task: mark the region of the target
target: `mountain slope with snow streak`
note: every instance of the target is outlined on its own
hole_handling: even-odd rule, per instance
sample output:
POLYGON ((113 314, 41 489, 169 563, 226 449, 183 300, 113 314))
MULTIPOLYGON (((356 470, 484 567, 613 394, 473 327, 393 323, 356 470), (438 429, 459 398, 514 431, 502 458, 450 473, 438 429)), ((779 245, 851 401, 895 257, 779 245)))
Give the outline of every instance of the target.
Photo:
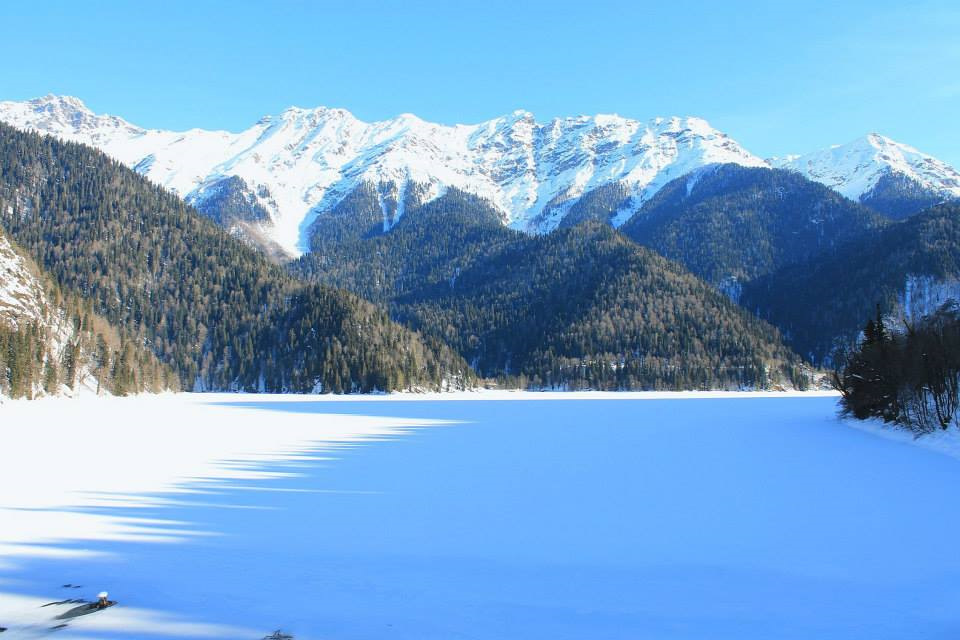
POLYGON ((0 230, 0 321, 15 328, 43 321, 48 303, 43 284, 35 269, 14 247, 0 230))
POLYGON ((229 200, 237 211, 223 224, 257 244, 273 243, 290 256, 307 250, 309 226, 318 214, 330 210, 363 182, 370 182, 400 196, 384 200, 384 228, 400 219, 406 188, 415 184, 422 200, 433 199, 452 186, 488 199, 500 213, 506 226, 539 234, 554 229, 581 195, 605 185, 621 182, 630 194, 630 206, 611 220, 618 225, 668 181, 713 162, 765 167, 766 163, 700 118, 658 118, 645 123, 612 115, 568 117, 539 124, 529 112, 520 111, 479 124, 447 126, 426 122, 408 113, 382 122, 364 123, 345 110, 321 107, 313 109, 290 108, 278 115, 265 117, 241 133, 195 129, 183 132, 143 129, 114 116, 94 114, 79 99, 52 95, 24 102, 0 102, 0 119, 20 129, 31 129, 94 146, 203 209, 211 196, 229 200))

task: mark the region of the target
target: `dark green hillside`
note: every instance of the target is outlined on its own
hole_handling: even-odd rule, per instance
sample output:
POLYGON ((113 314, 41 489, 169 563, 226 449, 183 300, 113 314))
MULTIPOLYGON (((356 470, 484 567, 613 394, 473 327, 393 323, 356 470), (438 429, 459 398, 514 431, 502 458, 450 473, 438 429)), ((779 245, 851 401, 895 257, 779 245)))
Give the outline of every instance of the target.
POLYGON ((784 268, 745 287, 741 302, 780 328, 797 351, 818 362, 829 356, 835 347, 848 345, 859 333, 865 318, 872 318, 877 303, 888 313, 903 293, 907 276, 924 276, 940 280, 960 277, 960 204, 939 205, 904 221, 867 235, 831 255, 813 261, 784 268))
POLYGON ((792 379, 799 383, 798 359, 780 345, 776 330, 746 313, 684 269, 636 245, 603 223, 586 223, 544 236, 527 236, 502 227, 495 211, 484 201, 455 190, 423 206, 408 211, 388 233, 374 229, 379 210, 373 190, 355 192, 351 211, 341 210, 336 219, 318 219, 313 251, 292 266, 299 275, 348 289, 388 305, 393 317, 422 333, 450 344, 485 376, 510 377, 530 386, 619 389, 636 388, 687 388, 759 386, 792 379))
POLYGON ((886 222, 881 217, 824 186, 791 171, 751 168, 730 164, 707 167, 670 182, 650 200, 622 227, 621 231, 639 243, 687 266, 691 271, 715 285, 732 278, 745 282, 788 265, 828 252, 886 222))
POLYGON ((862 204, 895 220, 905 219, 919 212, 943 202, 943 197, 929 190, 911 178, 896 172, 887 172, 881 176, 874 187, 859 199, 862 204))
POLYGON ((67 290, 89 299, 93 309, 174 367, 185 388, 291 390, 371 390, 374 380, 403 381, 405 386, 437 387, 443 379, 463 379, 466 365, 448 350, 429 350, 414 333, 395 326, 372 306, 351 295, 328 288, 310 290, 175 197, 95 150, 0 125, 0 224, 67 290), (322 349, 323 355, 290 355, 290 344, 322 349), (270 340, 278 325, 287 329, 284 341, 270 340), (302 363, 296 372, 282 368, 298 361, 302 363), (345 334, 335 332, 346 325, 357 329, 345 334))
POLYGON ((350 290, 369 300, 386 302, 402 295, 448 281, 474 261, 501 246, 523 241, 523 234, 503 227, 496 211, 481 198, 452 188, 442 197, 421 206, 413 206, 388 233, 383 233, 383 218, 373 185, 364 184, 347 197, 332 213, 321 216, 313 226, 312 251, 291 265, 296 274, 350 290))
POLYGON ((77 392, 83 385, 91 391, 122 395, 139 392, 177 389, 179 381, 172 370, 159 362, 153 354, 92 312, 90 305, 75 295, 65 295, 47 275, 7 238, 0 228, 0 272, 4 278, 0 285, 0 396, 17 398, 77 392))

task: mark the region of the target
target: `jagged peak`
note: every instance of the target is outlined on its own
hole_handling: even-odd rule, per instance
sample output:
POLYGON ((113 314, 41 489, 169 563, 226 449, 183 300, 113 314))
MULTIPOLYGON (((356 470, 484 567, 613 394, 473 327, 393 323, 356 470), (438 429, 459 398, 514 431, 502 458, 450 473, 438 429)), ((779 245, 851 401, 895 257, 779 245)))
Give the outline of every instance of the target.
POLYGON ((28 102, 35 107, 60 107, 89 113, 93 113, 79 97, 49 93, 47 95, 29 100, 28 102))
MULTIPOLYGON (((928 155, 907 144, 896 141, 889 137, 877 132, 870 132, 846 143, 829 145, 829 150, 842 150, 840 151, 852 150, 871 149, 876 150, 895 149, 904 151, 912 154, 916 154, 926 156, 928 155)), ((810 156, 816 153, 816 151, 809 154, 790 156, 795 158, 800 157, 810 156)))
POLYGON ((763 163, 701 118, 675 116, 643 121, 609 113, 570 116, 539 123, 532 112, 521 109, 475 124, 450 125, 431 123, 409 113, 374 122, 360 121, 347 110, 323 106, 308 108, 294 106, 264 118, 240 133, 200 131, 182 132, 151 130, 149 136, 107 120, 112 116, 77 117, 35 111, 23 103, 4 103, 0 116, 23 128, 37 127, 96 145, 163 185, 187 197, 218 175, 240 175, 253 190, 265 185, 271 194, 261 202, 270 212, 271 234, 293 256, 303 250, 303 235, 315 213, 334 205, 362 179, 408 180, 436 185, 436 193, 451 186, 493 201, 511 227, 534 232, 547 231, 557 224, 569 206, 549 208, 558 202, 570 203, 586 192, 617 180, 625 181, 636 198, 647 198, 667 181, 707 162, 733 162, 751 166, 763 163))
POLYGON ((798 171, 809 178, 827 185, 852 199, 857 200, 872 190, 882 176, 892 172, 909 178, 924 188, 948 197, 960 197, 960 174, 951 166, 926 153, 876 132, 870 132, 847 143, 834 145, 804 155, 792 157, 780 166, 798 171))
POLYGON ((261 122, 268 121, 300 122, 313 123, 318 123, 333 120, 355 120, 354 116, 347 109, 322 106, 312 107, 308 108, 296 106, 291 106, 284 109, 279 115, 268 115, 261 119, 261 122))
MULTIPOLYGON (((278 114, 266 114, 256 124, 269 124, 294 121, 307 123, 334 120, 350 120, 362 125, 380 126, 392 124, 429 125, 442 128, 455 128, 459 127, 476 128, 488 125, 524 123, 541 126, 593 123, 600 127, 610 127, 623 126, 627 127, 644 126, 653 129, 673 131, 687 130, 699 135, 726 135, 711 126, 707 120, 694 116, 680 116, 656 117, 646 121, 625 117, 615 113, 584 114, 553 118, 547 123, 539 123, 532 112, 524 109, 517 109, 504 116, 474 124, 455 124, 448 127, 429 122, 412 113, 402 113, 384 120, 369 122, 358 119, 347 109, 322 105, 313 107, 289 106, 278 114)), ((123 120, 115 116, 94 113, 79 97, 51 93, 25 102, 35 108, 80 112, 86 115, 123 120)), ((14 101, 6 104, 19 104, 14 101)))
POLYGON ((402 113, 393 118, 392 121, 406 126, 419 126, 421 125, 434 126, 431 124, 412 113, 406 112, 408 113, 402 113))

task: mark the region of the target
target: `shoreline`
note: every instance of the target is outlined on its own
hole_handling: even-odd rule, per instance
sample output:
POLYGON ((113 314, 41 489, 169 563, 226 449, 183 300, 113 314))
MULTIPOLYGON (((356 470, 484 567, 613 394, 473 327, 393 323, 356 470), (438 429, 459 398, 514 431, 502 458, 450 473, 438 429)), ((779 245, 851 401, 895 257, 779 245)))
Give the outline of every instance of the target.
POLYGON ((62 401, 83 403, 88 402, 113 401, 125 402, 144 401, 149 402, 171 399, 196 399, 201 405, 205 399, 234 400, 238 398, 257 399, 273 402, 378 402, 405 401, 487 401, 586 400, 669 400, 820 397, 839 397, 839 393, 832 390, 729 390, 609 391, 586 390, 570 391, 543 391, 500 389, 476 389, 452 391, 402 391, 387 393, 349 394, 308 394, 225 392, 177 392, 147 393, 124 396, 85 394, 74 396, 45 396, 33 399, 11 399, 0 396, 0 408, 62 401))

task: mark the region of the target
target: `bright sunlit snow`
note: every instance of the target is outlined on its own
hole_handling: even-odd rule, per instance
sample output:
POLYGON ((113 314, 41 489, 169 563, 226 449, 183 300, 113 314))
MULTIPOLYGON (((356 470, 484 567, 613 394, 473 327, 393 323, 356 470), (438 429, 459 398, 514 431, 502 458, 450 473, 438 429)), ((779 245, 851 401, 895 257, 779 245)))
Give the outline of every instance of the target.
POLYGON ((837 419, 834 396, 794 394, 606 394, 468 393, 439 396, 334 397, 206 395, 8 402, 0 408, 0 622, 5 638, 260 638, 279 628, 302 639, 704 639, 837 639, 950 638, 960 632, 960 560, 953 534, 960 523, 955 496, 960 477, 960 459, 944 454, 944 438, 919 445, 897 433, 856 427, 837 419), (53 618, 71 605, 43 603, 95 596, 104 589, 119 605, 75 620, 52 633, 53 618))
MULTIPOLYGON (((33 129, 96 147, 193 202, 202 201, 211 186, 229 176, 241 176, 272 218, 262 232, 292 256, 305 252, 309 239, 305 234, 318 212, 329 210, 364 181, 394 185, 401 190, 411 182, 427 186, 426 199, 436 197, 452 186, 488 199, 512 228, 541 233, 553 229, 576 198, 591 190, 610 183, 623 182, 637 206, 673 179, 706 164, 731 162, 747 166, 765 166, 765 162, 699 118, 656 118, 646 123, 613 115, 568 117, 539 124, 529 112, 519 111, 480 124, 447 126, 426 122, 408 113, 382 122, 362 122, 342 108, 290 108, 278 115, 267 116, 240 133, 194 129, 182 132, 143 129, 114 116, 93 114, 79 99, 52 95, 25 102, 0 102, 0 120, 23 129, 33 129)), ((400 199, 388 217, 400 218, 404 202, 400 199)), ((633 206, 614 222, 619 225, 637 208, 633 206)))
POLYGON ((891 172, 909 178, 922 187, 947 199, 960 198, 960 172, 943 162, 914 148, 878 134, 872 133, 842 145, 838 145, 804 155, 787 157, 780 161, 774 161, 774 165, 794 170, 813 180, 821 183, 856 201, 873 189, 884 174, 891 172))

